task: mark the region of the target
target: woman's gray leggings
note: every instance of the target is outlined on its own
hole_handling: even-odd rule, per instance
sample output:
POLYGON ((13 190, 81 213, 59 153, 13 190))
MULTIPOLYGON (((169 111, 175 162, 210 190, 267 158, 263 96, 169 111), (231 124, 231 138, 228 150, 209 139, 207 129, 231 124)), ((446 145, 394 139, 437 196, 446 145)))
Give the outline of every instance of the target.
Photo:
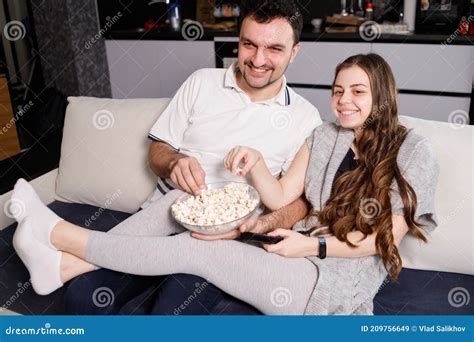
POLYGON ((139 275, 165 275, 179 273, 193 274, 204 278, 227 293, 252 305, 265 314, 274 315, 302 315, 315 286, 318 275, 316 266, 310 261, 304 258, 286 258, 266 251, 262 248, 232 240, 204 241, 191 237, 189 232, 177 224, 171 216, 169 207, 182 192, 175 189, 145 209, 133 215, 106 233, 93 231, 87 246, 86 260, 92 264, 116 271, 139 275), (173 233, 181 233, 173 236, 167 236, 173 233))

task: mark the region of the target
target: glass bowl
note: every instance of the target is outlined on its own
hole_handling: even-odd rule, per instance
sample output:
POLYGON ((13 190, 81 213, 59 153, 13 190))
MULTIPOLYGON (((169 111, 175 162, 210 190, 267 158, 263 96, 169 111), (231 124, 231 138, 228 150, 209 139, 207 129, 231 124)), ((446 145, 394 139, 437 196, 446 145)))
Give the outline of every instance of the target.
MULTIPOLYGON (((256 189, 246 183, 240 182, 218 182, 207 184, 207 188, 210 190, 222 188, 227 185, 232 184, 242 184, 247 186, 247 190, 251 199, 254 200, 255 198, 258 202, 254 209, 244 216, 235 220, 225 223, 221 224, 204 226, 200 225, 185 223, 178 219, 170 208, 171 214, 176 221, 187 229, 191 231, 203 234, 209 235, 213 235, 224 234, 238 228, 241 225, 249 219, 254 215, 257 215, 257 211, 261 203, 260 201, 260 197, 256 189)), ((178 202, 186 201, 189 198, 194 196, 188 193, 183 193, 179 198, 175 200, 174 204, 178 202)))

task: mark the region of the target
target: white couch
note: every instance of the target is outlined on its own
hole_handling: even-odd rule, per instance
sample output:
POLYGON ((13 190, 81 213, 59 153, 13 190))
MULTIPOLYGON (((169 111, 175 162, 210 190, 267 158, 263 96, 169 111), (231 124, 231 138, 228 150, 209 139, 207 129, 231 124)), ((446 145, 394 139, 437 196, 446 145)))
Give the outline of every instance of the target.
MULTIPOLYGON (((30 182, 46 204, 55 200, 87 204, 131 213, 136 211, 154 189, 156 178, 149 168, 147 160, 148 141, 147 136, 148 131, 170 99, 133 99, 125 100, 82 97, 70 97, 66 115, 59 170, 54 170, 30 182)), ((456 127, 451 124, 404 117, 401 121, 428 138, 432 143, 439 162, 441 171, 435 200, 439 226, 429 237, 429 244, 424 244, 410 236, 405 237, 400 247, 405 268, 451 272, 474 275, 474 235, 473 231, 474 193, 473 173, 474 126, 456 127)), ((5 209, 0 214, 0 230, 13 222, 6 209, 11 193, 0 195, 0 206, 5 209)))

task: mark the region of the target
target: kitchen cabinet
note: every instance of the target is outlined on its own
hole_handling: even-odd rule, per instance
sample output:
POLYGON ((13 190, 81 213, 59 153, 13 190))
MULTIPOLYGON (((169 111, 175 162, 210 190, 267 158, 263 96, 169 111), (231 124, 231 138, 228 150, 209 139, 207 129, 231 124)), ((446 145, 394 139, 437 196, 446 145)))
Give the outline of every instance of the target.
MULTIPOLYGON (((418 95, 406 94, 399 94, 399 114, 402 115, 416 117, 424 119, 448 122, 449 115, 454 112, 460 110, 469 113, 470 98, 466 98, 439 96, 418 95)), ((326 121, 335 121, 335 117, 331 108, 331 90, 327 89, 306 88, 292 87, 296 92, 305 98, 318 108, 321 118, 326 121)))
POLYGON ((293 87, 293 90, 313 104, 313 105, 317 107, 321 117, 325 121, 335 121, 335 116, 331 108, 331 93, 332 93, 330 89, 323 89, 307 88, 293 87))
POLYGON ((470 104, 470 95, 473 87, 474 71, 474 46, 454 46, 438 44, 394 44, 372 43, 372 51, 379 54, 387 60, 391 67, 395 76, 398 88, 403 92, 399 94, 400 106, 400 114, 440 121, 449 121, 450 114, 455 111, 462 111, 469 114, 470 104))
POLYGON ((373 43, 371 51, 380 55, 389 63, 395 76, 398 87, 402 89, 442 92, 453 92, 470 94, 472 86, 472 69, 474 61, 473 53, 474 49, 472 46, 447 46, 440 44, 395 44, 373 43))
POLYGON ((335 68, 338 64, 348 57, 355 54, 362 53, 366 54, 370 52, 371 47, 371 43, 356 43, 322 42, 301 42, 301 50, 293 63, 287 68, 286 76, 289 83, 309 84, 318 85, 331 85, 333 81, 335 68))
POLYGON ((449 122, 450 114, 456 111, 462 111, 469 114, 470 98, 468 97, 433 96, 427 95, 399 94, 399 114, 409 116, 416 117, 424 119, 449 122))
POLYGON ((300 54, 292 65, 287 69, 287 78, 297 92, 304 96, 318 108, 323 119, 333 121, 334 117, 330 108, 330 92, 329 88, 332 84, 336 65, 349 56, 358 53, 376 53, 385 58, 393 70, 399 91, 400 114, 440 121, 449 121, 449 114, 455 111, 469 112, 470 104, 470 95, 473 84, 474 72, 474 46, 446 46, 438 44, 349 43, 307 42, 302 42, 302 48, 300 54))
MULTIPOLYGON (((400 114, 434 120, 447 121, 451 112, 458 110, 469 112, 470 106, 470 97, 474 75, 474 47, 469 45, 416 44, 366 42, 321 42, 303 41, 299 55, 286 71, 287 80, 297 92, 306 98, 316 106, 324 119, 334 121, 330 105, 330 87, 333 81, 336 66, 346 58, 357 53, 377 53, 386 59, 393 70, 400 93, 400 114)), ((215 50, 213 41, 199 41, 147 40, 143 41, 123 40, 107 40, 106 43, 113 97, 121 98, 146 97, 171 97, 188 76, 197 69, 208 67, 215 67, 215 50)), ((215 37, 216 42, 223 40, 237 48, 237 37, 215 37)), ((221 57, 226 57, 223 50, 218 52, 221 57)))
POLYGON ((188 41, 124 40, 106 40, 106 47, 113 98, 150 98, 171 97, 185 80, 195 71, 202 68, 215 67, 213 41, 188 41))

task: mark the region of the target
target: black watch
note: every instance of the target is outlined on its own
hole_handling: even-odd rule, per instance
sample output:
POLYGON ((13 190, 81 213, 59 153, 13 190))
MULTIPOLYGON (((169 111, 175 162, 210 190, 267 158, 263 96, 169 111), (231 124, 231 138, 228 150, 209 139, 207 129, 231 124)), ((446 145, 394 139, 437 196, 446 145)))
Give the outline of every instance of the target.
POLYGON ((319 252, 318 256, 321 260, 322 259, 326 258, 326 240, 323 236, 319 237, 319 252))

